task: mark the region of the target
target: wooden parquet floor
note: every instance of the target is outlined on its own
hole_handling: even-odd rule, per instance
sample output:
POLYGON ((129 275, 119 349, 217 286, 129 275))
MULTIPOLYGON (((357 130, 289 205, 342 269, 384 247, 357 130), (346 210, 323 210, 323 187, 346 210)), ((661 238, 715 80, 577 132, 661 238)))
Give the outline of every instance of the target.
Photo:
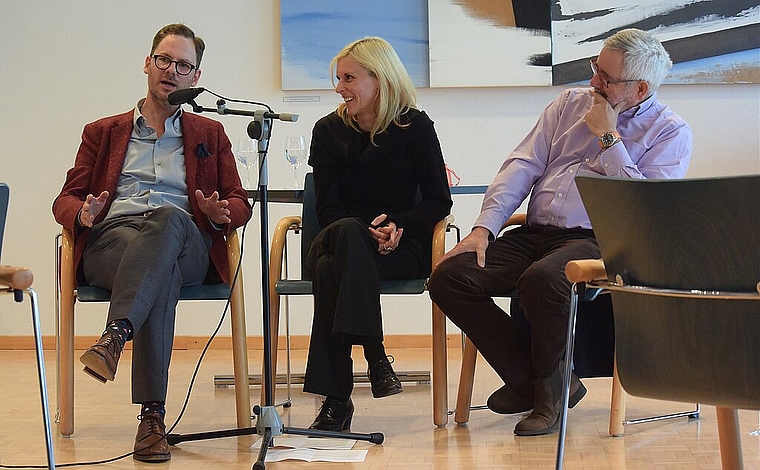
MULTIPOLYGON (((343 463, 288 461, 267 463, 267 469, 358 469, 377 470, 482 469, 554 469, 557 435, 534 437, 515 437, 512 430, 521 417, 496 415, 487 410, 473 412, 468 426, 457 426, 452 419, 446 428, 435 428, 431 418, 431 390, 428 384, 405 384, 404 393, 379 400, 373 399, 367 385, 357 385, 354 394, 356 411, 352 426, 354 432, 384 432, 386 441, 379 446, 359 441, 354 448, 369 450, 363 463, 343 463)), ((590 393, 570 412, 565 463, 567 469, 647 470, 652 469, 720 469, 720 463, 714 407, 703 406, 700 420, 679 419, 627 426, 623 438, 607 436, 610 382, 608 378, 584 379, 590 393)), ((75 435, 65 439, 54 433, 56 464, 102 460, 131 452, 137 423, 138 406, 130 404, 129 378, 130 354, 125 352, 116 381, 102 386, 77 369, 75 435)), ((34 351, 0 351, 0 466, 45 465, 45 450, 34 351)), ((231 351, 211 350, 202 363, 184 415, 173 433, 186 434, 235 427, 234 392, 231 388, 214 388, 213 376, 231 374, 231 351)), ((108 469, 250 469, 257 457, 250 448, 257 436, 246 436, 202 441, 182 442, 172 449, 172 460, 164 464, 147 464, 134 461, 130 457, 94 467, 108 469)), ((167 421, 169 427, 178 416, 200 351, 174 352, 171 371, 167 421)), ((307 427, 317 413, 321 400, 294 387, 291 407, 281 412, 285 427, 307 427)), ((760 437, 750 433, 760 427, 760 414, 756 411, 740 411, 745 469, 760 470, 760 437)), ((689 409, 689 405, 628 397, 628 417, 637 417, 689 409)), ((388 351, 396 357, 395 370, 429 370, 431 352, 426 349, 401 349, 388 351)), ((481 359, 476 377, 474 403, 482 403, 501 383, 481 359)), ((450 406, 453 410, 459 366, 458 350, 450 350, 449 370, 450 406)), ((55 351, 45 352, 51 406, 55 411, 55 351)), ((293 370, 303 371, 305 351, 294 351, 293 370)), ((260 371, 261 353, 250 351, 251 373, 260 371)), ((356 370, 364 369, 363 358, 356 354, 356 370)), ((252 402, 257 403, 260 389, 252 388, 252 402)), ((285 387, 278 387, 278 399, 286 395, 285 387)))

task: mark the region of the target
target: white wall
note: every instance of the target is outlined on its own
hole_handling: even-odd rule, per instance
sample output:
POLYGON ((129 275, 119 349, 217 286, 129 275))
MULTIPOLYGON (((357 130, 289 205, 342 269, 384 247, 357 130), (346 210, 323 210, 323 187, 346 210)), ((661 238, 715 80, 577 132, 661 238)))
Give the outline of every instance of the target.
MULTIPOLYGON (((270 104, 275 110, 301 113, 298 123, 276 123, 270 149, 270 189, 291 185, 292 172, 282 157, 283 135, 296 132, 308 135, 315 120, 331 111, 339 100, 331 91, 285 93, 279 89, 279 2, 260 0, 158 2, 141 0, 123 2, 96 0, 5 0, 0 3, 0 45, 2 122, 0 136, 5 150, 0 153, 0 180, 11 185, 9 220, 5 233, 2 263, 27 265, 34 271, 43 314, 43 334, 54 334, 54 238, 59 229, 49 210, 74 159, 83 125, 100 117, 128 110, 145 94, 146 83, 141 69, 153 35, 164 23, 185 22, 207 41, 200 84, 227 97, 257 100, 270 104), (319 103, 286 103, 284 96, 319 96, 319 103)), ((505 155, 521 140, 543 108, 560 91, 558 88, 420 89, 421 104, 435 121, 447 162, 462 178, 462 184, 488 184, 505 155)), ((695 137, 694 154, 688 177, 760 173, 760 89, 759 85, 664 86, 659 95, 692 125, 695 137)), ((258 209, 247 231, 244 258, 249 334, 261 334, 261 314, 258 209)), ((423 297, 385 299, 386 334, 421 333, 429 332, 429 299, 423 297)), ((204 302, 196 305, 181 304, 177 332, 181 335, 204 335, 210 333, 221 315, 222 304, 204 302)), ((7 298, 2 307, 5 314, 0 317, 0 335, 30 335, 28 304, 15 305, 7 298)), ((104 305, 78 306, 78 334, 96 335, 101 331, 105 314, 104 305)), ((480 208, 478 196, 457 196, 453 214, 466 230, 480 208)), ((308 334, 311 316, 309 300, 294 300, 293 333, 308 334)), ((215 116, 221 119, 233 141, 245 132, 246 118, 215 116)), ((270 226, 283 214, 298 212, 298 208, 272 204, 270 226)), ((214 106, 210 95, 201 95, 200 104, 214 106)))

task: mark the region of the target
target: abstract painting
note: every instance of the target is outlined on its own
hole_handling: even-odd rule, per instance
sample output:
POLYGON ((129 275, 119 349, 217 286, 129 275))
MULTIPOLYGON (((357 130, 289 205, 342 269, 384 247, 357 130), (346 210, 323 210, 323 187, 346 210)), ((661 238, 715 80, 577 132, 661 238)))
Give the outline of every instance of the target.
POLYGON ((336 2, 332 0, 281 0, 281 46, 282 90, 331 89, 332 83, 329 67, 331 59, 346 45, 355 40, 368 36, 380 36, 392 44, 417 87, 429 87, 427 0, 385 0, 381 2, 370 0, 356 0, 348 2, 336 2))
POLYGON ((760 0, 402 0, 337 2, 333 0, 281 0, 282 68, 282 90, 331 89, 329 62, 347 43, 366 36, 382 36, 393 45, 417 87, 486 87, 552 85, 587 83, 591 75, 588 59, 597 55, 605 38, 624 28, 634 27, 648 31, 661 40, 675 64, 665 83, 760 83, 760 0))
POLYGON ((551 49, 549 0, 530 1, 478 0, 430 0, 428 5, 430 30, 430 87, 469 87, 551 85, 551 49))
POLYGON ((759 83, 760 75, 760 1, 751 0, 554 0, 552 11, 553 84, 561 84, 590 79, 591 74, 587 60, 598 54, 604 39, 624 28, 638 28, 648 31, 660 40, 668 51, 674 64, 666 83, 759 83))

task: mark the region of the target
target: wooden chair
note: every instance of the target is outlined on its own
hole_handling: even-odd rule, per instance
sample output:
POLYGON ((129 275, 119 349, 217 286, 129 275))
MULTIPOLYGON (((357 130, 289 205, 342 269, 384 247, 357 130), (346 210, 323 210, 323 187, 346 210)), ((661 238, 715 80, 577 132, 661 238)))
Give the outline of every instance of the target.
MULTIPOLYGON (((67 229, 63 229, 57 240, 57 296, 56 301, 58 369, 58 391, 57 418, 60 435, 70 437, 74 431, 74 351, 75 345, 74 330, 75 302, 109 302, 111 293, 106 289, 76 284, 76 267, 73 260, 74 240, 73 235, 67 229)), ((236 230, 227 236, 227 250, 230 269, 230 279, 236 279, 232 289, 226 284, 215 284, 181 287, 180 300, 230 300, 230 306, 237 427, 242 428, 251 427, 251 411, 248 372, 247 343, 242 270, 237 269, 241 258, 240 241, 236 230)))
MULTIPOLYGON (((38 376, 41 399, 43 421, 45 432, 48 468, 54 470, 55 466, 52 439, 51 423, 49 414, 48 399, 42 340, 38 299, 36 293, 31 286, 33 282, 33 273, 25 267, 6 265, 0 265, 0 293, 13 294, 15 302, 22 302, 24 291, 30 296, 38 376)), ((9 188, 6 184, 0 183, 0 250, 1 250, 9 200, 9 188)))
MULTIPOLYGON (((275 367, 272 375, 276 377, 277 350, 280 312, 280 297, 290 295, 312 295, 312 284, 310 279, 283 279, 282 267, 287 234, 291 230, 301 234, 301 255, 302 267, 312 241, 319 231, 316 213, 316 200, 314 191, 313 176, 310 172, 305 179, 302 215, 285 217, 279 221, 273 232, 270 259, 269 287, 270 293, 270 322, 272 334, 272 356, 275 367)), ((432 356, 433 422, 440 427, 445 427, 448 420, 446 326, 445 316, 432 301, 432 356)), ((397 295, 422 294, 426 288, 426 279, 384 281, 380 282, 380 293, 397 295)), ((445 252, 445 237, 447 226, 453 220, 450 216, 438 222, 433 233, 432 262, 434 266, 445 252)), ((262 403, 264 399, 262 386, 262 403)))
MULTIPOLYGON (((760 176, 682 180, 620 180, 591 177, 577 177, 576 182, 594 227, 604 261, 591 260, 575 263, 573 276, 589 280, 589 285, 610 291, 615 311, 616 361, 620 384, 630 395, 675 401, 691 401, 716 405, 722 465, 725 470, 743 468, 737 409, 760 410, 760 257, 757 252, 760 241, 760 176)), ((562 458, 558 448, 558 464, 562 458)))

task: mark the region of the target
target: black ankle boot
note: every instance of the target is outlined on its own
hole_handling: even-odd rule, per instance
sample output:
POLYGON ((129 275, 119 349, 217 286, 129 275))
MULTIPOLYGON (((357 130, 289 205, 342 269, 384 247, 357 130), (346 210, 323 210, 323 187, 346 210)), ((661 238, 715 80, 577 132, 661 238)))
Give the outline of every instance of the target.
POLYGON ((338 432, 346 432, 350 431, 351 422, 354 411, 354 406, 351 399, 343 400, 331 397, 326 397, 322 404, 319 414, 309 428, 310 429, 338 432))
POLYGON ((372 393, 374 398, 381 398, 397 394, 403 392, 402 384, 393 370, 391 366, 391 362, 386 356, 384 358, 370 365, 368 370, 368 374, 371 384, 372 393))

